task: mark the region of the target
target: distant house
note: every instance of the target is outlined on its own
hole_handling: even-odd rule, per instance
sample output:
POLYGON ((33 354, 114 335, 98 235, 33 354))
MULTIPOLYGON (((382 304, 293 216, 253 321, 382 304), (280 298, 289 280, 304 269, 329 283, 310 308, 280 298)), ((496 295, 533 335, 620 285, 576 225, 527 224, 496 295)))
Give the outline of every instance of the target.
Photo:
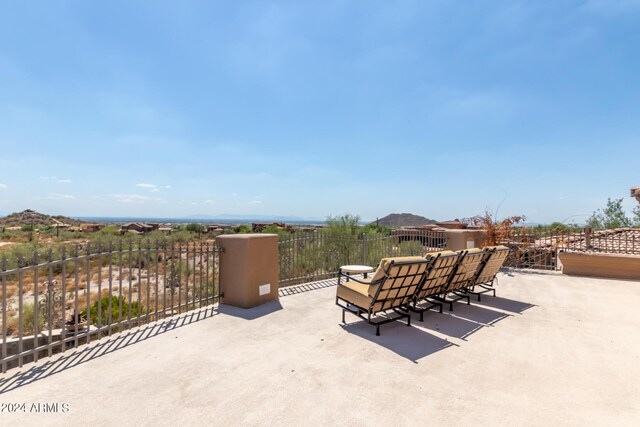
POLYGON ((252 223, 252 231, 256 233, 259 233, 263 231, 266 227, 271 226, 276 226, 278 229, 287 231, 291 231, 293 227, 281 222, 268 222, 263 223, 252 223))
POLYGON ((159 228, 159 224, 157 228, 152 225, 144 223, 138 222, 127 223, 122 225, 120 231, 122 234, 130 232, 137 234, 143 234, 152 231, 159 228))
POLYGON ((71 226, 68 224, 63 223, 59 222, 52 224, 51 226, 52 228, 57 229, 69 229, 71 226))
POLYGON ((87 233, 91 233, 96 232, 100 230, 104 227, 102 224, 81 224, 80 227, 82 231, 83 232, 87 233))
POLYGON ((204 233, 222 234, 225 230, 234 228, 233 227, 233 225, 227 224, 206 224, 208 225, 204 225, 204 233))
POLYGON ((168 234, 172 233, 173 229, 170 225, 164 224, 166 225, 160 225, 157 229, 161 232, 168 233, 168 234))

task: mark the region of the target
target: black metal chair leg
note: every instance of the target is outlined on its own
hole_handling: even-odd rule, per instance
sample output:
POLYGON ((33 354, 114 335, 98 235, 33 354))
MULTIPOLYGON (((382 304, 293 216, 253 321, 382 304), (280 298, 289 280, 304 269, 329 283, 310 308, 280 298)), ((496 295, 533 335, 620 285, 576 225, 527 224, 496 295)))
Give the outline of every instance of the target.
POLYGON ((347 310, 343 309, 342 312, 342 323, 344 324, 346 323, 345 318, 345 311, 347 310))
POLYGON ((410 327, 411 325, 411 318, 410 314, 407 318, 407 326, 410 327))
POLYGON ((376 325, 376 336, 380 336, 380 325, 376 325))

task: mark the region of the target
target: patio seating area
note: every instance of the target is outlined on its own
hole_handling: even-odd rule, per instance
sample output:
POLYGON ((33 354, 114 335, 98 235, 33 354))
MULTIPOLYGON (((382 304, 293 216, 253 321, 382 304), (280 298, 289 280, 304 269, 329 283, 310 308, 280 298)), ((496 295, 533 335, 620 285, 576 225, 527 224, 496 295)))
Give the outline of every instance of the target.
POLYGON ((636 337, 639 329, 640 282, 572 277, 559 274, 512 270, 499 274, 498 296, 483 295, 482 300, 455 304, 454 312, 425 311, 423 323, 414 312, 411 327, 400 321, 386 324, 382 336, 376 336, 371 327, 355 316, 348 317, 346 325, 341 324, 341 309, 335 305, 337 278, 280 290, 280 299, 251 309, 213 306, 124 332, 0 375, 2 402, 69 403, 68 413, 2 413, 2 418, 13 424, 61 425, 90 415, 92 424, 108 423, 251 425, 327 425, 414 424, 418 421, 446 425, 634 425, 640 417, 640 343, 636 337))

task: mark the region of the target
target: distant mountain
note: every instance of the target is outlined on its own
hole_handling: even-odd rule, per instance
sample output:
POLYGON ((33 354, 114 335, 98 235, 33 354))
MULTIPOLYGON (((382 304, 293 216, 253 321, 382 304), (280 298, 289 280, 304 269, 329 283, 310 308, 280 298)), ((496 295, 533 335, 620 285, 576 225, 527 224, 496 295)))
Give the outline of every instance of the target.
POLYGON ((52 216, 44 214, 28 209, 21 212, 11 214, 5 217, 0 218, 0 226, 7 227, 30 225, 37 227, 53 225, 57 223, 62 223, 74 226, 81 225, 82 221, 58 215, 59 216, 52 216))
POLYGON ((425 217, 408 213, 392 213, 378 220, 378 224, 390 227, 395 227, 418 226, 427 225, 436 223, 436 221, 425 217))

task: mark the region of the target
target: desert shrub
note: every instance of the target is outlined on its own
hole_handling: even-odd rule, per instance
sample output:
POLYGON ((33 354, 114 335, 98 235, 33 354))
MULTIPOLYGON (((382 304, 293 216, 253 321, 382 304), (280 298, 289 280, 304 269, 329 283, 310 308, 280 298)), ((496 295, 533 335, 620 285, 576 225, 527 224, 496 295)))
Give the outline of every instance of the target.
POLYGON ((391 228, 387 226, 383 225, 378 225, 375 223, 371 223, 362 227, 362 232, 367 234, 370 235, 382 234, 383 235, 389 235, 391 232, 391 228))
MULTIPOLYGON (((23 335, 33 335, 36 330, 36 322, 35 315, 36 311, 34 305, 26 302, 23 306, 22 316, 23 320, 23 335)), ((46 321, 45 317, 42 313, 38 312, 37 325, 37 329, 39 332, 42 331, 45 326, 46 321)), ((16 319, 15 325, 18 325, 19 319, 16 319)))
MULTIPOLYGON (((92 304, 89 311, 89 317, 93 325, 97 324, 108 325, 110 317, 112 323, 118 321, 118 320, 122 314, 122 319, 126 319, 129 314, 129 309, 131 309, 131 316, 133 317, 143 313, 144 309, 140 307, 138 302, 134 301, 130 303, 126 301, 123 297, 111 296, 113 297, 104 296, 92 304), (98 316, 98 306, 100 306, 100 319, 98 316), (109 304, 111 301, 111 310, 109 310, 109 304), (122 312, 120 309, 120 303, 122 303, 122 312)), ((87 318, 87 310, 85 309, 80 312, 80 318, 87 318)))
POLYGON ((483 243, 483 246, 494 246, 512 238, 516 226, 526 220, 525 216, 521 215, 507 217, 501 220, 499 220, 489 212, 485 212, 485 215, 473 217, 471 221, 472 225, 479 226, 483 228, 486 231, 487 237, 483 243))
POLYGON ((26 232, 31 232, 35 229, 33 225, 24 225, 21 227, 21 231, 26 232))
POLYGON ((112 224, 104 227, 98 231, 92 234, 92 236, 119 236, 120 234, 120 227, 114 224, 112 224))
POLYGON ((185 227, 185 230, 194 233, 201 233, 204 231, 204 227, 202 224, 192 223, 191 224, 187 224, 185 227))
POLYGON ((247 225, 243 224, 237 227, 237 233, 243 233, 241 234, 251 233, 252 231, 251 227, 247 225))
POLYGON ((290 233, 284 230, 283 230, 276 225, 275 224, 271 224, 267 226, 262 230, 262 233, 271 234, 277 234, 279 237, 281 239, 285 237, 290 235, 290 233))
POLYGON ((410 240, 406 241, 401 241, 398 247, 398 252, 397 256, 422 256, 425 254, 425 250, 424 246, 422 242, 417 240, 410 240))

